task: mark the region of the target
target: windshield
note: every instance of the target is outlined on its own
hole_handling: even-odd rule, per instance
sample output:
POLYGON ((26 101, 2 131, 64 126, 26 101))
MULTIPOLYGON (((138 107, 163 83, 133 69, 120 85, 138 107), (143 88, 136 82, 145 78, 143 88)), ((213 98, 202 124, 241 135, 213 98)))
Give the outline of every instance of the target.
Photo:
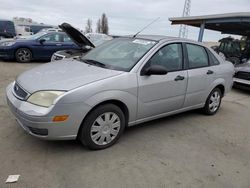
POLYGON ((27 39, 35 40, 48 33, 46 32, 40 32, 36 33, 36 34, 25 37, 27 39))
POLYGON ((152 48, 156 42, 154 41, 146 40, 142 39, 124 38, 117 38, 119 39, 114 39, 103 44, 93 49, 81 58, 81 60, 87 63, 94 62, 96 62, 92 64, 97 65, 102 65, 102 67, 104 67, 117 70, 128 71, 152 48))

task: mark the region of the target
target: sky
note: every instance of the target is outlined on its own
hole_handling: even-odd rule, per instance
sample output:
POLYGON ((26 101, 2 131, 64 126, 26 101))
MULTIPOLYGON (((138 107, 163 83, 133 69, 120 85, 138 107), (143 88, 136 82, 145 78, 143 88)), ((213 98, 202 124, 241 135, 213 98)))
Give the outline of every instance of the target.
MULTIPOLYGON (((185 0, 8 0, 0 0, 0 19, 11 19, 14 17, 20 17, 31 18, 35 21, 41 23, 56 25, 67 22, 76 27, 82 29, 84 29, 86 22, 89 17, 93 22, 93 29, 95 30, 97 21, 102 13, 106 13, 109 23, 109 28, 110 34, 121 35, 134 34, 157 17, 161 18, 141 33, 144 34, 155 34, 171 36, 178 36, 179 30, 179 26, 172 26, 168 19, 170 17, 181 17, 185 0)), ((191 10, 190 15, 193 16, 225 13, 238 12, 250 12, 250 0, 191 0, 191 10)), ((204 41, 216 41, 223 37, 219 32, 210 31, 206 30, 204 36, 204 41)), ((189 27, 188 38, 197 40, 199 31, 197 28, 189 27)))

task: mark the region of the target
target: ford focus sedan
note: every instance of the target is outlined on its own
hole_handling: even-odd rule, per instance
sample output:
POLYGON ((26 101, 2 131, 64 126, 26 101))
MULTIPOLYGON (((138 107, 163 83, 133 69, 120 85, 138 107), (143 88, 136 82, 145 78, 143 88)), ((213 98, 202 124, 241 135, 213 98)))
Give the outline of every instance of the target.
POLYGON ((90 149, 104 149, 114 144, 122 134, 126 126, 132 126, 143 122, 194 109, 202 109, 205 114, 212 115, 218 111, 220 106, 222 97, 232 88, 234 69, 232 64, 223 60, 212 50, 199 43, 183 39, 160 36, 141 36, 118 38, 107 42, 93 49, 83 56, 77 59, 66 59, 39 66, 25 72, 16 78, 7 88, 7 102, 19 125, 30 134, 36 137, 47 139, 78 139, 90 149))

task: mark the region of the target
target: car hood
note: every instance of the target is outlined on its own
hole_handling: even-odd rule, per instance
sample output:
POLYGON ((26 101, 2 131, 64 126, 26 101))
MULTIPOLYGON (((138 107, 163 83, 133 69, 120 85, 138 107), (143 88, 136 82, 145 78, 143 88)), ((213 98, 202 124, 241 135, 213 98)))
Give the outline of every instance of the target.
POLYGON ((87 64, 86 63, 71 59, 66 59, 64 60, 45 64, 32 69, 25 72, 19 76, 18 76, 16 80, 21 87, 30 93, 41 90, 63 90, 67 91, 88 84, 104 79, 116 76, 123 73, 122 71, 111 70, 87 64))
POLYGON ((22 42, 33 41, 28 39, 22 38, 23 39, 19 38, 14 38, 12 39, 8 39, 0 40, 0 43, 9 42, 16 42, 14 43, 18 42, 22 42))
POLYGON ((94 48, 95 46, 92 42, 91 43, 89 39, 88 41, 88 38, 84 36, 81 32, 76 29, 69 24, 68 23, 64 23, 60 25, 59 24, 59 28, 60 28, 75 42, 79 47, 83 48, 87 46, 94 48))
POLYGON ((249 61, 246 63, 237 65, 236 67, 235 65, 235 70, 236 72, 240 71, 249 72, 250 74, 250 61, 249 61))

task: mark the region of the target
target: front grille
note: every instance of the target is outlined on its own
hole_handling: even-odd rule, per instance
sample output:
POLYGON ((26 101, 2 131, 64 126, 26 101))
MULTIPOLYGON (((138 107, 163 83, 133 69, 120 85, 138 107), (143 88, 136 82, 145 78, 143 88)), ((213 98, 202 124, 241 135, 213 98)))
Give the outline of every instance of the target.
POLYGON ((21 99, 25 99, 28 95, 28 93, 17 84, 19 83, 15 83, 14 88, 14 92, 17 97, 21 99))
POLYGON ((236 73, 235 76, 237 78, 246 80, 250 80, 250 72, 246 72, 240 71, 236 73))

